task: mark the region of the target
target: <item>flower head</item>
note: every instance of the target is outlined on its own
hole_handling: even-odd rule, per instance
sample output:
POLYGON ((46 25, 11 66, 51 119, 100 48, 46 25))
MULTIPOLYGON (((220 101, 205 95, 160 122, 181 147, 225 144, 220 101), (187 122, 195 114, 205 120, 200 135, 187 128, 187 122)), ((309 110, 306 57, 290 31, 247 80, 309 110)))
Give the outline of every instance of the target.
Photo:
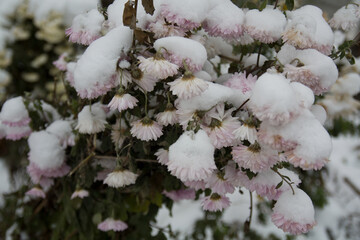
POLYGON ((138 175, 130 171, 126 170, 116 170, 108 174, 104 181, 104 183, 110 186, 111 187, 118 188, 133 184, 135 183, 138 176, 138 175))
POLYGON ((78 198, 82 199, 89 196, 89 192, 86 190, 82 189, 78 189, 71 195, 71 199, 78 198))
POLYGON ((154 90, 155 86, 159 79, 154 77, 149 74, 144 72, 139 69, 135 69, 133 70, 132 70, 131 74, 133 82, 134 82, 142 89, 140 90, 145 90, 146 92, 150 92, 154 90))
POLYGON ((234 136, 236 140, 241 141, 246 140, 253 144, 257 141, 257 133, 255 125, 251 123, 245 123, 233 131, 234 136))
POLYGON ((145 141, 156 140, 161 136, 163 135, 162 128, 162 126, 156 122, 147 117, 144 118, 136 121, 132 123, 132 127, 130 131, 132 135, 133 136, 141 140, 145 141))
POLYGON ((212 193, 216 193, 221 195, 225 195, 227 193, 233 193, 235 189, 232 183, 228 181, 225 177, 223 172, 217 171, 216 171, 212 173, 208 179, 206 179, 206 187, 211 189, 212 191, 212 193))
POLYGON ((177 109, 173 107, 167 107, 164 112, 161 112, 156 115, 156 119, 161 125, 165 126, 169 125, 173 125, 177 123, 178 121, 178 116, 176 112, 177 109))
POLYGON ((157 150, 155 154, 157 156, 157 160, 158 160, 160 164, 165 165, 168 163, 169 159, 169 151, 163 148, 161 148, 157 150))
POLYGON ((137 107, 138 100, 134 97, 129 94, 125 93, 123 94, 116 94, 109 103, 108 106, 111 109, 109 110, 113 110, 117 109, 120 112, 125 110, 128 109, 133 109, 136 105, 137 107))
POLYGON ((178 71, 179 67, 175 64, 169 62, 163 58, 161 57, 152 57, 145 59, 144 57, 140 56, 138 57, 139 63, 140 61, 139 67, 143 72, 148 74, 153 77, 159 79, 166 79, 167 77, 174 76, 178 71))
POLYGON ((221 211, 226 208, 230 206, 231 203, 228 197, 219 195, 220 194, 214 193, 212 195, 204 198, 201 203, 203 210, 215 212, 217 211, 221 211))
POLYGON ((184 99, 188 99, 199 95, 203 92, 208 88, 208 83, 205 81, 201 79, 194 76, 195 75, 189 74, 191 75, 185 75, 180 78, 176 79, 175 81, 168 83, 170 85, 170 89, 174 95, 176 95, 180 98, 184 99))
POLYGON ((37 187, 33 187, 33 188, 26 192, 25 194, 31 197, 38 198, 43 198, 43 200, 46 196, 45 193, 41 188, 37 187))
POLYGON ((95 133, 101 132, 105 130, 106 119, 106 115, 105 112, 99 104, 93 104, 92 106, 88 105, 84 107, 78 115, 78 123, 75 129, 79 130, 80 133, 94 134, 95 133))
POLYGON ((115 232, 119 231, 123 231, 127 229, 128 227, 128 225, 124 222, 120 220, 116 220, 112 218, 107 218, 102 222, 98 224, 97 228, 102 231, 115 231, 115 232))

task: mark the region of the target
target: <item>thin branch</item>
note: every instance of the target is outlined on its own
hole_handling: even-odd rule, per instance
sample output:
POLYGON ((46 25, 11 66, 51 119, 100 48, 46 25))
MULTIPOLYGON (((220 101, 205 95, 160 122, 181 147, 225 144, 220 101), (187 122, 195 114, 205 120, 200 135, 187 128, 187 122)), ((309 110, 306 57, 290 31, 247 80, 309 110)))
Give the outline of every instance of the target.
POLYGON ((360 195, 360 191, 350 179, 346 177, 344 177, 344 181, 359 197, 360 195))
POLYGON ((295 195, 295 192, 292 185, 292 182, 288 181, 288 180, 285 176, 280 173, 279 172, 276 168, 270 168, 279 175, 282 179, 284 181, 289 185, 292 191, 293 195, 295 195))
MULTIPOLYGON (((105 159, 114 160, 118 159, 118 157, 114 156, 105 156, 95 155, 94 158, 97 159, 105 159)), ((135 159, 135 161, 140 162, 159 163, 158 162, 157 160, 146 159, 142 159, 138 158, 140 159, 135 159)), ((129 158, 125 156, 121 156, 120 158, 119 156, 119 159, 122 159, 125 160, 129 158)))
POLYGON ((74 174, 75 172, 86 164, 87 164, 88 161, 92 159, 95 155, 95 153, 92 153, 88 156, 77 165, 68 175, 70 176, 74 174))

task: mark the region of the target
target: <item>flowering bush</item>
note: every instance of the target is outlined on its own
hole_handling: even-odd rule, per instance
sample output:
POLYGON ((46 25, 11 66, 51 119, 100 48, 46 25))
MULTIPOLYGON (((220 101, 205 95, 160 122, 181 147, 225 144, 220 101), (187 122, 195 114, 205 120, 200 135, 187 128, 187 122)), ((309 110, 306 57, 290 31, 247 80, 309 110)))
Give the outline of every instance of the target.
MULTIPOLYGON (((319 8, 309 5, 293 10, 293 3, 266 5, 266 1, 258 9, 240 8, 229 0, 167 1, 136 0, 132 1, 116 0, 106 8, 93 9, 76 16, 66 31, 69 41, 86 46, 83 51, 71 51, 54 62, 64 85, 64 98, 57 98, 57 92, 53 91, 54 106, 29 94, 8 99, 3 105, 0 115, 1 125, 1 136, 14 141, 27 138, 27 148, 20 151, 27 155, 26 170, 31 182, 6 198, 6 204, 15 204, 18 210, 2 230, 12 227, 15 235, 36 238, 64 239, 76 236, 80 239, 98 239, 108 236, 130 239, 165 239, 164 231, 153 233, 158 208, 164 205, 170 209, 174 201, 185 199, 199 199, 204 211, 221 212, 232 204, 228 196, 237 190, 255 192, 261 197, 276 201, 271 216, 273 223, 285 232, 295 235, 305 233, 315 226, 314 207, 310 198, 298 185, 302 182, 295 170, 321 170, 328 162, 332 147, 330 136, 324 127, 326 112, 315 100, 330 90, 340 93, 349 93, 349 85, 359 84, 358 75, 342 76, 343 88, 334 84, 338 78, 338 69, 334 60, 346 57, 352 62, 350 47, 334 48, 335 35, 319 8)), ((353 23, 341 23, 342 19, 336 13, 330 22, 332 27, 352 28, 353 23)), ((351 6, 357 19, 358 7, 351 6)), ((250 228, 251 214, 245 225, 250 228)), ((326 97, 319 101, 324 106, 326 97)), ((169 229, 168 238, 174 233, 169 229)))

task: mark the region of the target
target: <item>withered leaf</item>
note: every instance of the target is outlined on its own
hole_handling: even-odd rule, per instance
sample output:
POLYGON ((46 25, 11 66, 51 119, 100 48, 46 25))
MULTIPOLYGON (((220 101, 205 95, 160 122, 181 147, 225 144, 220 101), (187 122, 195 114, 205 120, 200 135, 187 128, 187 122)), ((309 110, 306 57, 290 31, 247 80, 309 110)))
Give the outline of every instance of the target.
POLYGON ((153 14, 155 9, 153 4, 153 0, 142 0, 142 4, 146 12, 147 13, 151 15, 153 14))

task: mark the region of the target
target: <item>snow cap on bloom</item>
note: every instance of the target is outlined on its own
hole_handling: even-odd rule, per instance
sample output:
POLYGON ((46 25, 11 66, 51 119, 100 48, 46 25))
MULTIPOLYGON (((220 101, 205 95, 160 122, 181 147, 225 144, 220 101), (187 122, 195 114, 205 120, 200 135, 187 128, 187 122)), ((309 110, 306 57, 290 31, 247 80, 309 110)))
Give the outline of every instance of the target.
POLYGON ((205 180, 206 184, 206 187, 212 190, 212 193, 216 193, 220 195, 224 195, 228 193, 233 193, 235 189, 232 183, 225 178, 225 173, 220 171, 215 171, 205 180))
POLYGON ((287 191, 281 194, 274 207, 273 212, 271 216, 272 221, 277 227, 281 229, 285 232, 292 234, 300 234, 308 232, 316 224, 314 216, 315 214, 314 207, 311 200, 307 194, 303 191, 301 189, 295 188, 295 194, 292 193, 292 191, 287 191))
POLYGON ((95 40, 101 37, 101 31, 102 25, 105 19, 103 15, 96 9, 89 11, 89 12, 77 15, 73 20, 72 26, 66 30, 66 35, 69 36, 69 41, 85 45, 89 45, 95 40))
POLYGON ((345 75, 338 78, 336 82, 331 88, 331 92, 335 94, 343 95, 347 95, 353 96, 360 92, 360 76, 359 74, 354 72, 350 72, 345 75))
POLYGON ((5 136, 6 134, 6 139, 14 141, 20 140, 21 138, 28 137, 31 133, 32 131, 30 127, 29 126, 13 127, 8 126, 4 125, 1 126, 4 126, 5 136))
POLYGON ((146 73, 155 78, 160 79, 166 79, 167 77, 174 76, 178 71, 178 65, 169 62, 163 58, 156 55, 155 57, 145 58, 141 56, 138 57, 139 63, 140 61, 139 67, 142 72, 146 73))
POLYGON ((141 140, 145 141, 156 140, 163 135, 162 128, 162 126, 158 123, 147 117, 143 118, 143 119, 135 121, 131 123, 132 127, 130 131, 132 135, 133 136, 141 140))
POLYGON ((217 37, 221 37, 228 40, 236 40, 243 35, 243 27, 245 20, 245 15, 242 9, 239 8, 230 1, 224 1, 220 3, 215 7, 206 15, 206 19, 202 24, 203 27, 209 35, 217 37))
POLYGON ((167 197, 173 200, 174 201, 187 200, 191 200, 195 199, 195 190, 190 188, 188 189, 184 189, 169 191, 164 191, 163 194, 167 197))
POLYGON ((196 72, 201 70, 204 64, 207 59, 207 53, 205 47, 200 43, 194 40, 186 38, 174 36, 172 37, 167 37, 156 40, 154 44, 154 48, 164 56, 164 58, 177 65, 180 67, 184 67, 184 61, 189 71, 196 72))
POLYGON ((164 18, 160 17, 156 19, 148 24, 147 28, 150 32, 154 33, 154 38, 158 39, 159 38, 167 37, 172 36, 178 36, 182 37, 185 36, 186 32, 186 29, 184 29, 175 24, 171 24, 165 21, 164 18))
POLYGON ((248 11, 245 16, 245 24, 246 32, 254 39, 264 43, 271 43, 276 41, 281 38, 281 35, 285 27, 286 23, 286 19, 283 13, 278 9, 273 9, 273 6, 268 6, 261 11, 254 9, 248 11))
MULTIPOLYGON (((270 200, 276 200, 280 197, 283 192, 287 191, 291 191, 290 186, 286 183, 284 181, 280 187, 276 188, 279 183, 282 182, 282 178, 278 174, 271 170, 267 170, 259 173, 249 181, 248 189, 251 191, 256 191, 258 195, 263 196, 261 197, 266 197, 270 200)), ((285 168, 279 169, 278 170, 281 175, 289 177, 290 179, 289 181, 293 183, 292 187, 298 186, 301 182, 297 174, 285 168)))
POLYGON ((169 162, 167 163, 168 169, 171 173, 173 175, 177 177, 182 181, 194 181, 203 180, 207 178, 216 168, 214 157, 214 147, 205 131, 200 130, 196 133, 190 131, 184 132, 175 143, 170 146, 169 151, 169 162))
POLYGON ((165 165, 168 163, 169 159, 169 151, 163 148, 158 149, 155 153, 155 156, 157 156, 157 160, 158 160, 160 164, 165 165))
POLYGON ((26 126, 30 123, 31 119, 29 117, 28 112, 25 106, 23 98, 20 96, 18 97, 17 97, 6 100, 2 107, 0 115, 0 119, 2 123, 3 124, 10 127, 21 127, 26 126))
POLYGON ((214 193, 210 196, 204 197, 201 203, 203 210, 214 212, 221 211, 226 208, 230 206, 231 203, 228 197, 219 195, 220 194, 214 193))
POLYGON ((138 100, 134 97, 127 93, 119 93, 121 94, 116 94, 109 103, 108 106, 112 111, 117 109, 119 112, 123 111, 127 109, 133 109, 136 105, 137 107, 138 100))
POLYGON ((128 170, 114 170, 114 171, 108 174, 104 181, 104 184, 106 184, 110 186, 111 187, 118 188, 133 184, 135 183, 138 176, 138 175, 128 170))
POLYGON ((154 90, 156 84, 159 80, 159 79, 152 76, 147 73, 142 72, 140 69, 136 68, 137 69, 133 69, 131 73, 132 81, 136 83, 140 88, 143 91, 150 92, 154 90))
POLYGON ((156 115, 156 118, 157 122, 164 126, 171 125, 173 125, 177 123, 179 119, 178 120, 178 116, 176 112, 176 108, 175 108, 170 104, 165 110, 164 112, 161 112, 156 115))
POLYGON ((132 42, 132 31, 127 27, 118 27, 113 29, 104 36, 93 42, 85 51, 78 61, 74 73, 74 86, 80 97, 92 99, 103 95, 119 84, 116 71, 118 60, 122 52, 126 52, 130 49, 132 42))
POLYGON ((43 200, 46 196, 45 193, 41 188, 37 187, 33 187, 33 188, 26 192, 25 194, 28 196, 35 198, 43 198, 43 200))
POLYGON ((28 139, 28 143, 30 150, 28 156, 30 161, 36 164, 42 170, 46 169, 57 168, 63 164, 65 160, 65 152, 60 143, 60 141, 57 136, 52 134, 45 131, 40 131, 38 132, 33 132, 28 139))
POLYGON ((273 150, 266 146, 260 146, 258 141, 248 147, 243 145, 233 147, 232 154, 234 160, 239 166, 250 170, 255 173, 261 172, 268 169, 279 161, 278 151, 273 150))
POLYGON ((97 103, 96 104, 83 106, 83 108, 78 115, 78 121, 77 125, 75 129, 79 130, 80 133, 87 134, 92 134, 101 132, 105 130, 106 118, 106 114, 101 104, 97 103))
POLYGON ((59 138, 60 142, 60 143, 63 147, 70 146, 74 146, 75 144, 75 136, 72 131, 73 131, 70 121, 62 120, 56 120, 46 128, 46 131, 57 136, 59 138))
POLYGON ((242 72, 240 73, 236 73, 225 82, 222 84, 224 85, 231 88, 236 89, 240 89, 243 94, 250 93, 251 93, 257 79, 257 77, 250 74, 247 76, 246 77, 246 72, 242 72))
POLYGON ((274 125, 281 124, 288 122, 296 116, 298 115, 301 109, 301 103, 294 92, 290 84, 289 80, 280 74, 274 73, 265 73, 257 80, 253 89, 252 94, 248 103, 250 108, 253 112, 256 117, 262 121, 268 121, 274 125))
POLYGON ((71 199, 79 198, 82 199, 89 196, 89 192, 86 190, 82 189, 78 189, 74 191, 71 196, 71 199))
POLYGON ((26 169, 28 174, 30 177, 32 182, 36 184, 40 184, 41 186, 45 188, 48 184, 52 185, 52 183, 50 184, 48 180, 48 179, 53 178, 62 177, 69 173, 70 171, 70 167, 65 163, 57 167, 41 169, 35 162, 30 162, 26 169))
POLYGON ((170 85, 170 89, 172 93, 182 99, 188 99, 199 95, 206 90, 209 86, 207 82, 202 79, 196 77, 192 74, 186 74, 181 77, 167 84, 170 85))
POLYGON ((334 42, 334 34, 330 27, 323 17, 321 9, 315 6, 307 5, 295 10, 287 12, 288 19, 288 23, 283 34, 283 40, 288 43, 300 49, 312 48, 317 50, 324 54, 329 55, 331 52, 334 42))
POLYGON ((319 95, 328 90, 335 82, 338 77, 338 71, 337 67, 331 58, 321 53, 314 49, 296 50, 293 46, 286 44, 282 48, 279 52, 277 57, 281 63, 285 65, 284 70, 284 74, 292 81, 300 82, 313 90, 314 94, 319 95))
POLYGON ((310 109, 311 112, 320 123, 321 125, 325 125, 324 124, 327 118, 327 113, 323 106, 322 106, 318 104, 314 104, 316 105, 312 105, 310 109))
POLYGON ((116 231, 114 232, 122 231, 126 230, 128 227, 128 225, 124 222, 120 220, 116 220, 112 218, 107 218, 102 222, 98 224, 97 228, 102 231, 106 232, 107 231, 116 231))
POLYGON ((62 53, 64 54, 61 54, 57 60, 53 62, 53 65, 58 69, 61 71, 66 71, 67 69, 67 61, 65 60, 68 55, 67 53, 62 53))
POLYGON ((238 128, 233 131, 233 134, 235 138, 235 140, 240 141, 248 140, 252 145, 253 144, 257 141, 257 133, 256 126, 250 121, 248 122, 246 122, 238 128))
POLYGON ((340 28, 345 31, 347 31, 355 28, 358 24, 360 19, 359 12, 359 6, 351 3, 344 6, 342 7, 335 12, 333 16, 329 21, 330 26, 335 29, 340 29, 340 28))
POLYGON ((233 133, 236 129, 240 127, 240 123, 237 118, 230 116, 234 109, 233 108, 225 111, 225 103, 220 103, 207 114, 211 118, 211 122, 208 127, 204 125, 201 127, 205 130, 214 146, 218 149, 230 146, 234 143, 235 137, 233 133))

